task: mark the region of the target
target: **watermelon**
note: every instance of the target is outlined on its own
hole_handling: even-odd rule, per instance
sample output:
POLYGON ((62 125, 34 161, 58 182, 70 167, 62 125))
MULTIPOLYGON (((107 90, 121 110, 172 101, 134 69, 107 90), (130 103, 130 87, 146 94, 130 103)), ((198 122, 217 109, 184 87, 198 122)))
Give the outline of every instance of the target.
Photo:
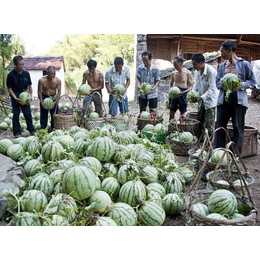
POLYGON ((102 214, 106 212, 110 207, 112 203, 110 196, 104 191, 96 190, 87 200, 87 204, 89 205, 93 203, 95 203, 94 207, 93 208, 94 212, 99 213, 97 214, 102 214))
POLYGON ((228 100, 230 93, 239 87, 239 89, 242 89, 242 86, 239 80, 239 79, 236 74, 231 73, 226 73, 222 79, 222 86, 225 91, 226 95, 225 96, 225 101, 228 102, 228 100))
POLYGON ((59 142, 63 147, 65 150, 69 152, 71 147, 73 147, 74 143, 74 141, 73 137, 72 137, 69 135, 64 135, 57 137, 55 140, 59 142))
POLYGON ((125 203, 119 202, 114 204, 110 207, 110 208, 108 212, 108 216, 116 222, 118 226, 133 226, 136 224, 137 218, 136 212, 134 210, 131 206, 125 203))
POLYGON ((140 118, 143 119, 150 119, 151 117, 150 113, 146 111, 144 111, 140 114, 140 118))
POLYGON ((36 121, 39 121, 40 119, 40 112, 38 112, 33 115, 35 116, 33 116, 36 121))
POLYGON ((115 201, 119 196, 119 192, 121 187, 120 183, 116 178, 112 177, 108 177, 104 179, 101 184, 101 189, 107 193, 111 198, 111 199, 115 201))
POLYGON ((190 182, 194 177, 194 172, 191 170, 187 168, 186 168, 182 170, 181 173, 186 183, 187 181, 187 183, 190 182))
POLYGON ((118 169, 117 168, 115 164, 111 163, 105 163, 102 167, 100 174, 101 174, 100 179, 103 180, 108 177, 113 177, 117 178, 118 169))
POLYGON ((96 222, 95 226, 117 226, 117 224, 112 218, 104 216, 99 216, 96 222))
POLYGON ((180 93, 180 89, 179 88, 174 86, 175 87, 171 87, 169 91, 169 95, 171 99, 177 98, 175 97, 180 93))
POLYGON ((166 128, 163 124, 159 123, 155 125, 154 130, 157 134, 165 134, 166 132, 166 128))
POLYGON ((77 206, 76 202, 75 201, 72 197, 67 194, 61 193, 59 193, 51 199, 49 203, 44 212, 44 214, 50 215, 54 215, 54 214, 65 217, 68 219, 69 223, 70 223, 74 222, 76 218, 77 206))
POLYGON ((219 180, 217 181, 216 182, 216 183, 221 184, 228 185, 229 187, 229 183, 227 181, 223 180, 219 180))
POLYGON ((99 160, 94 157, 85 157, 80 160, 79 160, 78 164, 81 165, 83 165, 91 169, 95 174, 99 174, 101 172, 102 166, 102 165, 99 160))
POLYGON ((30 183, 29 188, 31 190, 38 190, 44 192, 44 193, 47 197, 51 195, 54 189, 54 185, 48 174, 40 174, 36 176, 35 176, 30 183))
POLYGON ((4 121, 9 127, 12 123, 12 119, 11 119, 7 117, 7 118, 4 119, 4 121))
POLYGON ((28 145, 27 149, 27 153, 28 151, 29 155, 36 155, 33 157, 35 157, 41 154, 41 152, 42 146, 40 142, 32 142, 28 145))
POLYGON ((234 213, 231 217, 231 219, 237 220, 245 218, 246 217, 242 214, 238 213, 234 213))
POLYGON ((227 220, 227 218, 222 215, 218 213, 211 213, 206 216, 209 218, 223 220, 227 220))
POLYGON ((95 119, 100 117, 98 113, 96 112, 92 112, 89 114, 89 118, 91 118, 95 119))
POLYGON ((67 218, 63 216, 57 215, 50 215, 52 216, 45 217, 43 222, 43 226, 69 226, 69 222, 67 218))
POLYGON ((64 155, 64 149, 62 145, 59 142, 55 141, 50 141, 46 143, 45 142, 44 147, 43 145, 41 153, 42 159, 46 164, 49 161, 59 160, 63 159, 64 155))
POLYGON ((162 199, 165 195, 166 194, 165 189, 160 183, 154 182, 155 183, 151 183, 147 185, 147 188, 153 191, 158 193, 162 199))
POLYGON ((88 148, 87 152, 87 156, 94 157, 98 159, 100 161, 107 161, 111 159, 114 154, 115 150, 115 145, 111 138, 109 137, 103 136, 105 137, 97 137, 93 142, 88 148))
POLYGON ((5 154, 6 154, 8 149, 12 144, 13 146, 13 142, 9 139, 1 139, 0 142, 0 153, 5 154))
POLYGON ((180 139, 184 142, 185 142, 189 143, 194 141, 194 137, 190 132, 184 131, 186 132, 182 132, 180 135, 180 139))
POLYGON ((208 207, 210 212, 213 213, 218 213, 222 215, 224 214, 233 215, 235 212, 237 208, 237 202, 236 198, 233 193, 227 190, 223 189, 219 189, 219 190, 213 192, 210 196, 208 202, 208 207))
POLYGON ((13 218, 12 219, 8 225, 15 226, 41 226, 39 219, 39 218, 40 217, 35 214, 27 212, 20 212, 19 215, 17 215, 13 218))
POLYGON ((37 173, 41 172, 41 169, 42 171, 44 165, 43 165, 42 161, 41 161, 37 159, 33 159, 29 161, 25 164, 24 169, 25 173, 27 177, 33 176, 37 173))
POLYGON ((24 150, 22 146, 19 144, 13 144, 9 146, 6 152, 7 156, 11 158, 12 160, 16 161, 24 154, 24 150))
POLYGON ((80 86, 78 90, 78 93, 81 95, 89 95, 90 93, 91 88, 88 84, 84 84, 80 86))
POLYGON ((148 83, 142 83, 140 86, 139 91, 141 94, 142 95, 149 95, 147 94, 151 93, 152 89, 152 86, 148 83))
POLYGON ((154 132, 155 130, 155 129, 154 125, 150 124, 147 124, 143 127, 142 132, 154 132))
POLYGON ((164 210, 164 202, 159 194, 159 193, 156 192, 152 190, 149 190, 147 194, 147 201, 151 201, 157 204, 163 208, 164 210))
POLYGON ((165 212, 170 215, 175 215, 180 213, 184 208, 184 201, 178 194, 174 193, 168 193, 163 199, 165 202, 165 212))
POLYGON ((153 183, 157 181, 158 177, 158 173, 157 169, 152 166, 147 166, 142 169, 140 175, 141 173, 141 180, 146 184, 153 183))
POLYGON ((46 195, 41 191, 37 190, 28 190, 30 191, 25 191, 20 200, 21 211, 29 212, 33 212, 34 210, 37 212, 42 212, 48 203, 46 195))
POLYGON ((76 132, 73 136, 74 142, 78 140, 79 139, 85 139, 89 138, 89 133, 87 132, 80 131, 76 132))
POLYGON ((137 206, 138 203, 136 199, 136 195, 138 195, 141 201, 142 200, 146 200, 147 195, 146 192, 146 188, 143 182, 139 180, 135 180, 133 181, 129 181, 124 184, 121 188, 119 193, 119 197, 120 201, 128 204, 133 207, 137 206))
POLYGON ((100 136, 107 136, 111 138, 115 136, 117 133, 116 129, 113 125, 109 124, 104 124, 100 129, 100 136))
POLYGON ((165 212, 162 207, 161 207, 157 204, 153 202, 145 202, 138 208, 137 215, 138 219, 141 224, 141 225, 148 226, 160 226, 164 223, 166 216, 165 212))
POLYGON ((180 180, 178 180, 180 179, 173 176, 174 175, 169 174, 164 181, 161 182, 162 186, 164 186, 166 194, 172 193, 176 193, 178 194, 182 192, 182 184, 180 180))
POLYGON ((25 138, 24 142, 22 144, 24 150, 27 151, 28 146, 33 142, 34 142, 38 143, 39 141, 39 139, 35 136, 30 136, 26 138, 25 138))
POLYGON ((62 180, 63 175, 65 171, 66 170, 60 169, 58 169, 54 171, 50 174, 50 179, 51 179, 54 186, 62 180))
POLYGON ((139 169, 136 164, 125 164, 121 166, 118 171, 117 178, 122 185, 129 181, 133 180, 137 177, 139 173, 139 169))
POLYGON ((205 204, 201 203, 197 203, 192 205, 192 209, 196 212, 202 215, 206 216, 210 213, 208 208, 205 204))
POLYGON ((25 92, 27 91, 23 92, 19 95, 19 98, 22 104, 25 105, 29 105, 31 100, 31 94, 30 96, 29 92, 25 92))
POLYGON ((74 153, 79 156, 82 157, 84 156, 88 147, 88 142, 81 138, 77 139, 74 143, 73 148, 74 146, 74 153))
POLYGON ((43 100, 43 107, 47 110, 51 110, 52 108, 53 103, 53 99, 50 97, 46 98, 43 100))
POLYGON ((189 101, 191 103, 197 103, 199 101, 198 96, 199 98, 199 93, 197 91, 191 90, 193 91, 189 91, 187 94, 187 101, 189 101))
POLYGON ((0 125, 0 130, 7 130, 8 128, 8 124, 5 122, 1 122, 0 125))
POLYGON ((126 91, 125 86, 124 86, 121 84, 116 84, 113 89, 117 95, 122 95, 120 96, 124 95, 125 91, 126 91))
POLYGON ((123 163, 128 159, 130 158, 131 152, 131 151, 127 146, 123 145, 117 145, 115 151, 114 155, 113 156, 113 160, 117 163, 123 163))
MULTIPOLYGON (((237 187, 237 186, 244 186, 244 182, 242 180, 238 179, 234 181, 233 184, 233 185, 237 187), (243 185, 241 185, 241 184, 242 184, 243 185)), ((248 186, 248 183, 245 179, 245 182, 248 186)))
POLYGON ((137 162, 138 162, 148 165, 152 165, 153 163, 153 156, 152 158, 151 154, 143 152, 141 152, 137 158, 137 162))
POLYGON ((64 173, 62 180, 62 185, 64 192, 70 194, 74 199, 78 200, 82 200, 85 199, 89 197, 94 193, 96 186, 96 181, 95 179, 96 177, 92 170, 85 166, 78 165, 70 168, 64 173))
POLYGON ((130 134, 129 131, 121 131, 117 133, 115 137, 115 142, 119 144, 122 144, 127 145, 133 143, 134 143, 134 139, 133 135, 130 134))

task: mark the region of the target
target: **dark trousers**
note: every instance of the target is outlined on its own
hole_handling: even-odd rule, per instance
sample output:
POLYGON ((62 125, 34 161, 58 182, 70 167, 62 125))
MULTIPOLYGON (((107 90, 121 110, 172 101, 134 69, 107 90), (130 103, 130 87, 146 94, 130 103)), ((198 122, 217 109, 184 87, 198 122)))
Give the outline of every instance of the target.
POLYGON ((139 101, 140 113, 146 110, 146 108, 149 100, 149 105, 150 113, 153 112, 152 109, 156 109, 157 107, 157 100, 158 100, 157 98, 147 99, 147 95, 146 98, 140 98, 139 96, 139 101))
MULTIPOLYGON (((40 102, 40 121, 41 129, 45 129, 47 127, 48 123, 48 110, 45 109, 41 104, 40 102)), ((54 126, 53 115, 58 113, 58 103, 54 108, 50 110, 51 120, 51 127, 53 130, 54 126)), ((50 96, 48 96, 42 95, 43 99, 43 100, 48 97, 50 96)))
MULTIPOLYGON (((228 102, 224 101, 223 105, 218 106, 217 109, 217 128, 222 127, 226 129, 229 120, 232 116, 232 121, 234 133, 234 137, 233 140, 236 145, 238 149, 239 153, 241 153, 242 149, 244 132, 245 118, 247 107, 240 105, 238 105, 237 100, 237 92, 234 92, 230 94, 228 102)), ((226 134, 225 134, 224 130, 218 130, 215 137, 216 141, 216 147, 225 147, 226 134)))
POLYGON ((20 111, 21 109, 26 121, 28 131, 30 132, 34 132, 35 130, 35 128, 32 122, 32 116, 31 112, 30 105, 25 105, 21 106, 11 97, 12 106, 13 112, 12 125, 13 123, 13 134, 16 135, 20 135, 21 133, 21 126, 19 121, 20 111))

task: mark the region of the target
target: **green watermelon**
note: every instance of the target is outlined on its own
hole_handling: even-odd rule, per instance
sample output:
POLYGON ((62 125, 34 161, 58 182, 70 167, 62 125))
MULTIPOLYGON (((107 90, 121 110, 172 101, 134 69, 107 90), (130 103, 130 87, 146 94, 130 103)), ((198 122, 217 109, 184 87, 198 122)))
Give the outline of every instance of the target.
POLYGON ((101 174, 100 179, 103 180, 108 177, 113 177, 117 178, 118 169, 117 168, 115 164, 113 163, 105 163, 102 167, 100 174, 101 174))
POLYGON ((95 226, 117 226, 117 224, 114 220, 109 217, 103 216, 99 216, 96 222, 95 226))
POLYGON ((35 214, 27 212, 20 212, 19 215, 18 215, 13 218, 12 219, 8 225, 15 226, 41 226, 41 224, 39 220, 39 216, 38 216, 35 214))
POLYGON ((158 193, 162 199, 166 194, 166 192, 164 186, 159 183, 155 182, 153 183, 151 183, 147 185, 147 188, 153 191, 158 193))
POLYGON ((201 203, 197 203, 192 205, 192 209, 196 212, 202 215, 206 216, 210 213, 208 208, 205 204, 201 203))
POLYGON ((100 117, 98 113, 94 112, 92 112, 89 114, 89 118, 91 118, 95 119, 100 117))
POLYGON ((23 147, 19 144, 13 144, 11 145, 10 145, 6 152, 7 156, 11 158, 12 160, 16 161, 23 155, 24 151, 23 147))
POLYGON ((51 110, 53 104, 53 100, 50 96, 49 98, 45 98, 43 101, 43 107, 47 110, 51 110))
POLYGON ((169 95, 171 99, 173 99, 180 93, 180 89, 179 88, 174 86, 175 87, 171 87, 169 91, 169 95))
POLYGON ((0 130, 7 130, 8 128, 8 124, 5 122, 1 122, 0 125, 0 130))
POLYGON ((158 173, 157 169, 152 166, 147 166, 143 168, 141 172, 141 178, 144 183, 147 184, 156 182, 158 178, 158 173))
POLYGON ((85 157, 80 160, 79 160, 78 164, 81 165, 83 165, 91 169, 95 174, 99 174, 101 172, 102 166, 101 162, 96 158, 94 157, 85 157))
POLYGON ((36 176, 35 176, 30 183, 29 188, 31 190, 38 190, 44 192, 44 193, 47 197, 51 195, 54 189, 54 187, 53 183, 48 174, 40 174, 36 176))
POLYGON ((170 215, 175 215, 180 213, 184 208, 184 201, 178 194, 174 193, 168 193, 163 199, 165 202, 165 212, 170 215))
POLYGON ((0 142, 0 153, 5 154, 6 154, 8 149, 12 144, 13 146, 13 142, 9 139, 1 139, 0 142))
POLYGON ((19 98, 22 104, 25 105, 29 105, 31 100, 31 94, 30 96, 29 92, 25 92, 27 91, 23 92, 19 95, 19 98))
POLYGON ((101 189, 107 193, 111 198, 111 199, 115 201, 119 196, 119 192, 121 187, 120 183, 116 178, 112 177, 108 177, 104 179, 101 184, 101 189))
POLYGON ((97 214, 102 214, 106 212, 110 207, 112 203, 110 196, 104 191, 96 190, 87 200, 88 205, 89 205, 94 202, 95 204, 93 208, 94 212, 99 213, 97 214))
POLYGON ((43 147, 41 152, 42 158, 44 162, 45 163, 47 163, 49 161, 59 160, 63 159, 64 155, 64 149, 62 145, 59 142, 55 141, 50 141, 46 143, 45 143, 43 147))
POLYGON ((211 213, 206 216, 209 218, 223 220, 227 220, 227 218, 222 215, 218 213, 211 213))
POLYGON ((79 87, 78 92, 80 95, 89 95, 90 93, 91 87, 87 84, 83 84, 79 87))
POLYGON ((33 159, 29 161, 25 164, 24 169, 25 173, 27 177, 33 176, 37 173, 41 172, 44 166, 42 162, 43 161, 41 161, 37 159, 33 159))

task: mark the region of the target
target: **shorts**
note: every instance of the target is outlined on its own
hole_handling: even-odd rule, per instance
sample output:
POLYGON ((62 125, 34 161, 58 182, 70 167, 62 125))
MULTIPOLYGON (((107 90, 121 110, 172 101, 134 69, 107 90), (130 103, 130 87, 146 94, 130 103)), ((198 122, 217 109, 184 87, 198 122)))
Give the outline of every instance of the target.
POLYGON ((118 111, 118 105, 119 107, 120 113, 127 113, 129 112, 128 103, 128 97, 126 96, 124 100, 124 102, 119 102, 114 95, 109 95, 109 112, 110 116, 111 114, 113 115, 117 115, 118 111))
POLYGON ((176 99, 173 99, 169 98, 169 109, 175 112, 179 109, 179 110, 181 113, 185 113, 187 110, 187 104, 181 101, 184 101, 181 98, 186 94, 182 95, 180 98, 176 99))

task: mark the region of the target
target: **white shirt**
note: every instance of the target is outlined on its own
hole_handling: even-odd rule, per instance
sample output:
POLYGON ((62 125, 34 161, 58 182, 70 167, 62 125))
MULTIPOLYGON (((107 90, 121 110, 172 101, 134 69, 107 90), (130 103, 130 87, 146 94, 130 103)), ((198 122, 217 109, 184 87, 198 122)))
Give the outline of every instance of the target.
POLYGON ((218 97, 219 91, 216 86, 216 78, 217 72, 212 66, 205 63, 204 71, 202 75, 201 75, 200 71, 195 70, 194 75, 194 77, 195 81, 193 89, 197 91, 202 98, 204 104, 205 110, 215 107, 216 107, 217 103, 217 99, 218 97))

